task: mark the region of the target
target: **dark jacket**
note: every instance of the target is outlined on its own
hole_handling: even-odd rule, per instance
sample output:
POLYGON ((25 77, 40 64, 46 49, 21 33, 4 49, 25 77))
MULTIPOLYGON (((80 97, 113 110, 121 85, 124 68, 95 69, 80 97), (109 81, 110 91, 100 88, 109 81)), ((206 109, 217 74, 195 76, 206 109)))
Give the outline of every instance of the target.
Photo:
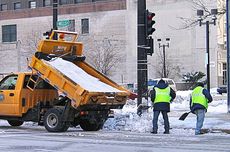
MULTIPOLYGON (((194 113, 195 110, 200 109, 207 109, 202 105, 197 103, 193 104, 193 107, 192 104, 192 96, 190 99, 190 108, 192 113, 194 113)), ((213 99, 212 98, 211 94, 210 93, 207 89, 203 89, 202 94, 208 99, 208 103, 211 103, 213 99)))
MULTIPOLYGON (((161 103, 156 103, 152 106, 154 106, 154 111, 165 111, 170 112, 170 103, 163 102, 161 103)), ((164 89, 168 87, 168 84, 163 81, 163 82, 158 81, 160 82, 154 87, 150 93, 151 99, 154 104, 155 96, 156 98, 156 93, 155 89, 156 87, 160 89, 164 89)), ((171 101, 170 102, 174 100, 176 96, 176 95, 175 91, 171 88, 170 87, 170 91, 171 101)))

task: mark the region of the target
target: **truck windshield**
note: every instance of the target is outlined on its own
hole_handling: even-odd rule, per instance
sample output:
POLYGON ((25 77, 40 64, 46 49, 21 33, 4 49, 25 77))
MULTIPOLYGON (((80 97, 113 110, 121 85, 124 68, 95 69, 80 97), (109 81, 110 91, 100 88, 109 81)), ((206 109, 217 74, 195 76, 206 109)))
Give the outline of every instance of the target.
POLYGON ((0 83, 0 89, 3 90, 14 90, 15 88, 18 76, 19 75, 12 75, 5 77, 0 83))

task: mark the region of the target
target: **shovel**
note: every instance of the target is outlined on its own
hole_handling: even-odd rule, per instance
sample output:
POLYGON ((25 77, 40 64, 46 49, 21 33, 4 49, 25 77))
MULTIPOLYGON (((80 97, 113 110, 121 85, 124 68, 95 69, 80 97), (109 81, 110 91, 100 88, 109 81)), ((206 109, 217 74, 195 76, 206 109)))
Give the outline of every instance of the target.
POLYGON ((188 114, 192 112, 190 111, 191 112, 187 112, 183 114, 182 114, 179 119, 180 120, 184 121, 188 115, 188 114))

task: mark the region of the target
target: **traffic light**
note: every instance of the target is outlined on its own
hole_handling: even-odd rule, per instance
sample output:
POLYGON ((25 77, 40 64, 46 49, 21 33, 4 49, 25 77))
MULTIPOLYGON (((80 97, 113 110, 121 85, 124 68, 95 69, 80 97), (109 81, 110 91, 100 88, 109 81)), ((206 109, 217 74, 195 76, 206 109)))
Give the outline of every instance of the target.
POLYGON ((145 28, 146 38, 150 35, 155 31, 155 28, 151 27, 155 24, 155 20, 154 22, 153 18, 155 15, 155 13, 149 12, 147 9, 145 12, 145 28))
POLYGON ((148 46, 147 51, 147 55, 153 56, 152 55, 154 52, 154 42, 152 37, 151 36, 146 39, 147 41, 147 48, 148 46))

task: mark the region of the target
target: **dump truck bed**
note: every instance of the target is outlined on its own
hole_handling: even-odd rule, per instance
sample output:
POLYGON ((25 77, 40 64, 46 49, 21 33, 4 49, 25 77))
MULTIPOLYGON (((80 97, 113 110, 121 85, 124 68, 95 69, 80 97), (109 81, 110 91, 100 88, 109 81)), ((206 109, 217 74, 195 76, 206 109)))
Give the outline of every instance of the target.
POLYGON ((52 61, 47 61, 38 59, 33 55, 30 66, 36 73, 38 75, 43 79, 56 88, 58 91, 72 100, 72 106, 76 108, 80 106, 87 105, 93 105, 97 104, 102 105, 110 105, 110 107, 121 108, 125 104, 127 99, 130 94, 127 90, 116 84, 96 71, 86 63, 81 63, 80 65, 88 66, 83 68, 73 63, 64 60, 60 58, 52 61), (93 72, 94 70, 98 77, 93 76, 89 74, 93 72), (89 70, 90 72, 83 70, 84 68, 89 70), (111 84, 106 83, 105 80, 110 83, 111 84))
MULTIPOLYGON (((83 55, 83 44, 80 42, 74 42, 77 38, 77 33, 73 32, 57 31, 53 31, 49 40, 42 40, 39 45, 38 49, 34 56, 33 56, 29 67, 41 78, 57 89, 61 94, 68 97, 71 101, 72 106, 76 108, 87 105, 92 107, 92 105, 106 105, 105 107, 109 109, 118 108, 122 108, 126 102, 128 98, 132 93, 126 89, 120 86, 101 73, 85 62, 85 58, 83 55), (55 32, 60 35, 73 35, 73 41, 57 40, 52 40, 55 32)), ((30 81, 36 84, 37 80, 32 80, 30 81)))

